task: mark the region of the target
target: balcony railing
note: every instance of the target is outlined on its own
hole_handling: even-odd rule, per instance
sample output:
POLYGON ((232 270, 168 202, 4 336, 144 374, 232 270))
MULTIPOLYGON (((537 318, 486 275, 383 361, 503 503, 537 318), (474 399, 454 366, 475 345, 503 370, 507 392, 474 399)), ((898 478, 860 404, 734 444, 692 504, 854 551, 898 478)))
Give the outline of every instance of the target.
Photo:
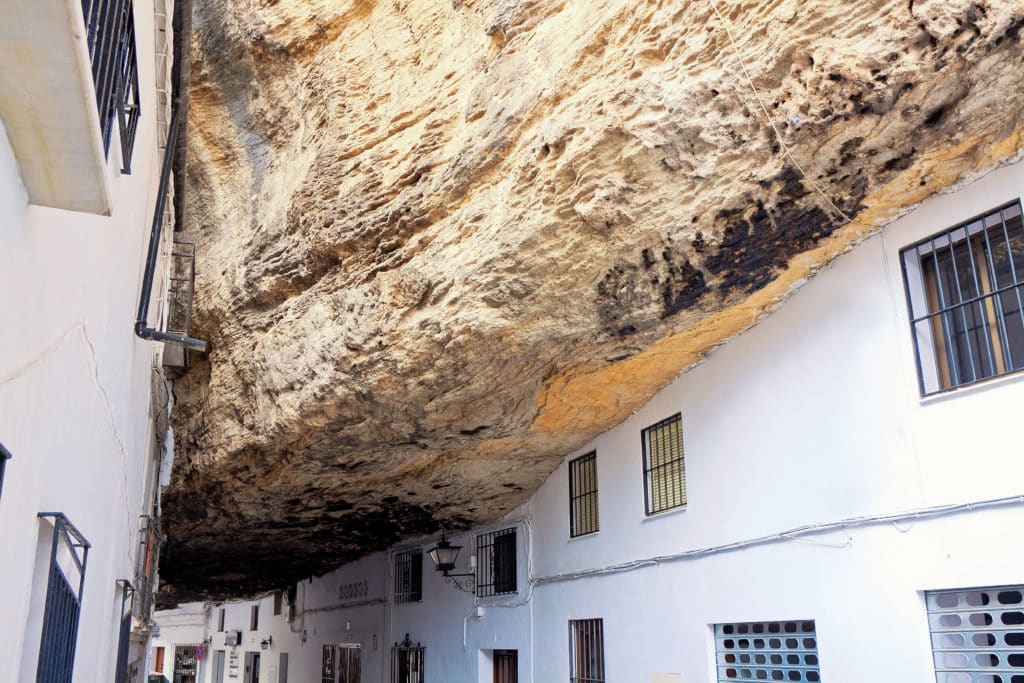
POLYGON ((131 0, 81 0, 85 24, 99 119, 103 135, 104 150, 108 155, 114 120, 116 115, 120 135, 122 162, 122 173, 130 174, 132 154, 140 113, 137 55, 133 6, 131 0))
POLYGON ((154 596, 161 543, 162 539, 157 521, 148 515, 141 516, 139 544, 134 583, 135 593, 133 612, 135 619, 142 624, 148 624, 152 619, 154 596))

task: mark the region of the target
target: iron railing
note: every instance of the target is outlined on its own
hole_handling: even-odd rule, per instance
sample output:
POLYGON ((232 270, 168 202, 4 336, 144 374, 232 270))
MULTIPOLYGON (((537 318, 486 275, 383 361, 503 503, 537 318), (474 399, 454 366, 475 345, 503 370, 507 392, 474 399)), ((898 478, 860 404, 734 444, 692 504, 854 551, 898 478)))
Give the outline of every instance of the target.
POLYGON ((645 507, 647 515, 686 506, 685 468, 681 414, 677 414, 643 430, 642 441, 645 490, 645 507))
POLYGON ((478 535, 476 543, 477 556, 476 587, 476 594, 481 597, 517 593, 517 578, 516 527, 511 527, 497 531, 478 535))
POLYGON ((596 452, 591 452, 569 462, 570 526, 570 536, 575 537, 593 533, 599 530, 598 486, 596 456, 596 452))
POLYGON ((403 642, 395 644, 392 649, 392 683, 424 683, 425 679, 424 665, 425 659, 425 647, 419 643, 413 644, 407 633, 403 642))
POLYGON ((925 396, 1024 369, 1024 226, 1020 202, 1016 201, 901 250, 901 255, 921 392, 925 396))
POLYGON ((7 460, 8 461, 12 457, 11 453, 0 442, 0 497, 2 497, 2 493, 7 460))
POLYGON ((59 512, 43 512, 38 514, 38 518, 52 518, 53 530, 43 622, 36 676, 36 683, 70 683, 72 679, 82 596, 84 589, 87 560, 90 544, 64 514, 59 512), (78 574, 77 589, 60 564, 62 560, 70 560, 70 567, 78 574))
POLYGON ((195 244, 190 242, 176 242, 172 246, 171 256, 170 281, 167 294, 168 300, 168 311, 166 327, 167 332, 186 336, 190 335, 192 322, 195 273, 195 244))
POLYGON ((570 666, 570 683, 604 683, 605 679, 604 649, 603 638, 603 619, 596 619, 570 620, 569 625, 570 649, 571 653, 570 666))
POLYGON ((82 0, 83 15, 87 31, 87 41, 91 62, 99 120, 102 131, 105 152, 109 155, 109 147, 115 115, 118 121, 122 158, 122 172, 128 174, 131 170, 131 160, 140 114, 140 108, 137 54, 133 8, 131 0, 82 0))

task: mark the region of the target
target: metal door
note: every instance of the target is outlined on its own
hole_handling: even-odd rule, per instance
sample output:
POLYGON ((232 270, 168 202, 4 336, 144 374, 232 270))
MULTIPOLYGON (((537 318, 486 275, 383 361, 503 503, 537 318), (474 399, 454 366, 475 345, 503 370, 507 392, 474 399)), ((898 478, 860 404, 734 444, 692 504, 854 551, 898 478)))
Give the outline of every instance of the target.
POLYGON ((244 683, 259 683, 260 677, 260 652, 245 652, 244 683))
POLYGON ((288 673, 289 653, 280 653, 279 667, 280 673, 278 683, 288 683, 288 673))
POLYGON ((493 657, 494 674, 493 679, 494 683, 518 683, 518 671, 517 650, 494 650, 493 657))
POLYGON ((213 671, 214 683, 224 683, 225 671, 225 650, 217 650, 214 652, 213 663, 213 671))
POLYGON ((174 653, 174 665, 172 683, 196 683, 197 677, 197 663, 196 654, 197 648, 194 644, 187 646, 175 646, 174 653))

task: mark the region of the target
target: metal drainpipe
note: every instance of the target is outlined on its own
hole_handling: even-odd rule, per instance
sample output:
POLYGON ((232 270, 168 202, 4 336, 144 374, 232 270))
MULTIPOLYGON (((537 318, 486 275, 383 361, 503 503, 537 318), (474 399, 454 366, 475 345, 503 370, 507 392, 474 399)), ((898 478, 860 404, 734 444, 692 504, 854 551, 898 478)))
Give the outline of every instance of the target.
POLYGON ((159 252, 167 190, 177 139, 179 115, 179 109, 175 106, 172 114, 161 172, 157 202, 154 215, 136 322, 134 326, 135 334, 143 339, 174 343, 205 352, 208 346, 206 341, 184 336, 166 333, 148 326, 147 321, 154 276, 159 252))
POLYGON ((190 108, 189 86, 190 82, 191 66, 192 0, 177 0, 172 24, 174 33, 174 61, 172 69, 172 79, 173 97, 178 107, 183 113, 173 165, 175 232, 184 231, 186 220, 187 143, 188 137, 188 115, 190 108))

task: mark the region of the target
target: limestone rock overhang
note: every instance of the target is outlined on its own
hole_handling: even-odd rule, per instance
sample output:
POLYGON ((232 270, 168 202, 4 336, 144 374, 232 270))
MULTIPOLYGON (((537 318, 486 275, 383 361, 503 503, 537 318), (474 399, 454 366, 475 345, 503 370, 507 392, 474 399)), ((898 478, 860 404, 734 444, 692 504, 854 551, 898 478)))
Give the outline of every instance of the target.
POLYGON ((161 566, 169 598, 238 595, 288 584, 408 537, 497 518, 523 503, 565 456, 622 419, 716 346, 750 326, 831 259, 924 199, 1020 155, 1024 117, 1024 8, 1015 0, 754 2, 718 0, 678 3, 595 0, 583 3, 512 0, 299 1, 207 0, 196 5, 189 148, 189 228, 199 240, 195 329, 214 349, 175 384, 176 463, 163 508, 168 541, 161 566))

